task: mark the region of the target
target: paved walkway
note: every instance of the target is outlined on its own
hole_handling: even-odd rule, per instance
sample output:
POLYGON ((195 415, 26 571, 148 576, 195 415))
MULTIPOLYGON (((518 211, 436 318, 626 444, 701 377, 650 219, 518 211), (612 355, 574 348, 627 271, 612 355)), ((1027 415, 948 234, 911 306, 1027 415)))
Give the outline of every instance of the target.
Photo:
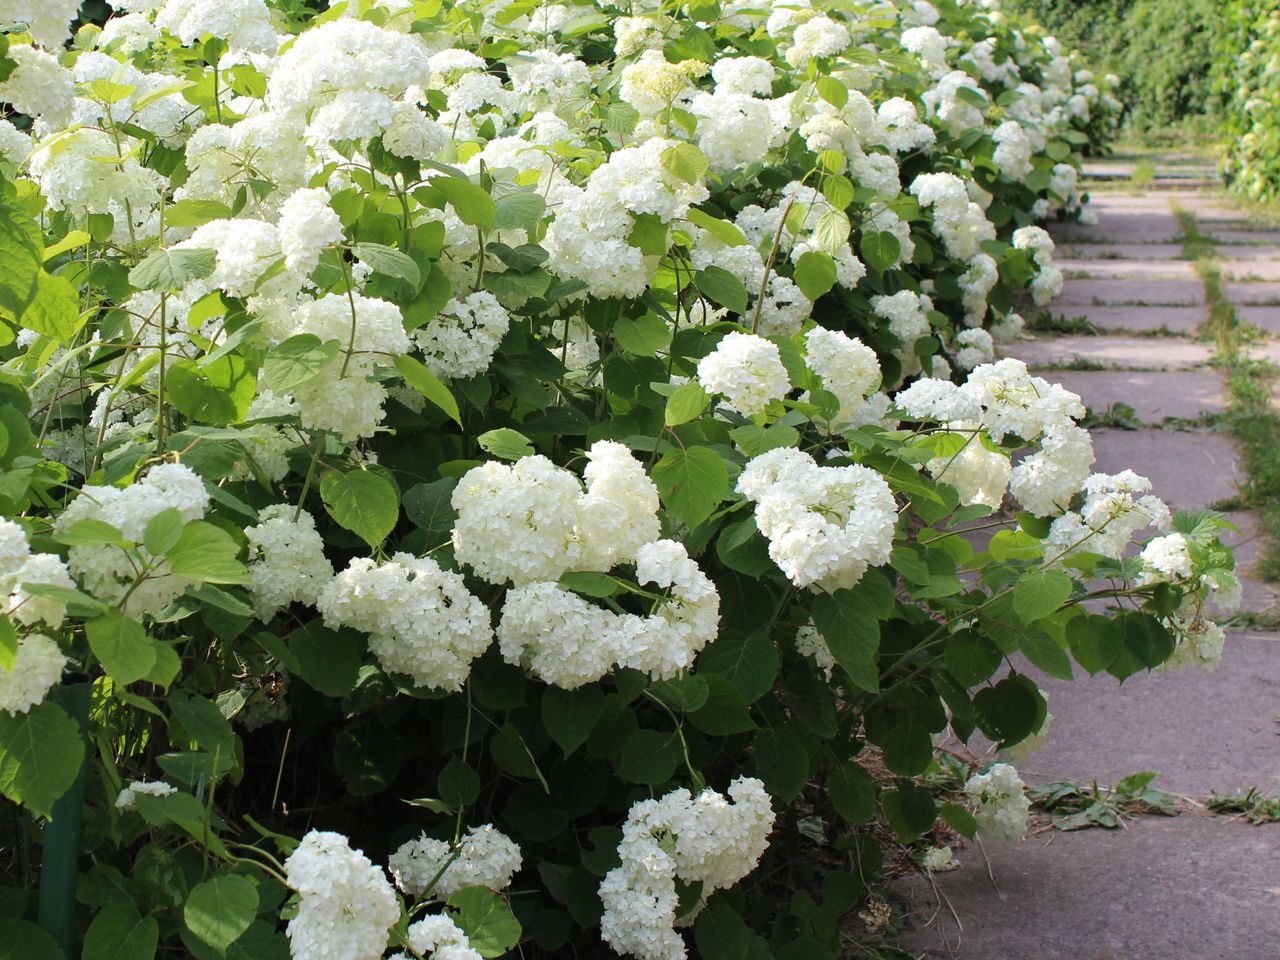
MULTIPOLYGON (((969 846, 958 852, 959 870, 897 884, 907 914, 895 945, 916 957, 997 960, 1269 960, 1280 957, 1280 824, 1260 826, 1208 814, 1202 806, 1212 792, 1231 794, 1253 787, 1280 795, 1280 633, 1232 631, 1220 667, 1214 673, 1146 674, 1120 684, 1106 675, 1066 682, 1040 676, 1054 718, 1045 749, 1021 766, 1030 784, 1069 779, 1112 785, 1130 772, 1157 771, 1156 786, 1180 796, 1183 812, 1175 818, 1148 817, 1130 821, 1127 830, 1063 832, 1046 827, 1011 849, 969 846)), ((1195 337, 1208 316, 1203 287, 1190 262, 1183 259, 1178 208, 1195 215, 1201 234, 1214 239, 1228 297, 1246 320, 1277 335, 1262 351, 1280 361, 1280 226, 1254 221, 1211 185, 1211 171, 1185 157, 1154 158, 1155 179, 1138 190, 1123 181, 1138 169, 1136 162, 1109 163, 1085 172, 1094 176, 1097 225, 1055 227, 1056 261, 1069 279, 1051 312, 1065 320, 1085 320, 1099 335, 1046 335, 1013 344, 1005 351, 1080 395, 1102 426, 1093 430, 1098 471, 1132 469, 1153 479, 1155 492, 1176 508, 1223 507, 1242 530, 1234 539, 1246 578, 1245 607, 1259 614, 1275 613, 1277 589, 1248 575, 1260 550, 1255 517, 1234 507, 1242 471, 1233 442, 1213 421, 1229 402, 1223 375, 1210 365, 1213 343, 1195 337)))

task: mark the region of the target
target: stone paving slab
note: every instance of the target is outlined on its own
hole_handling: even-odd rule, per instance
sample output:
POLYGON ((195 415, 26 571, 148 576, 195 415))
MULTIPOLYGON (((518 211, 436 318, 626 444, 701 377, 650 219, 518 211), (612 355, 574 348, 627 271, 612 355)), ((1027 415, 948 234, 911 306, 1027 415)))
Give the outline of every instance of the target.
POLYGON ((1280 282, 1234 282, 1224 284, 1223 291, 1227 300, 1235 304, 1280 304, 1280 282))
MULTIPOLYGON (((1123 260, 1119 259, 1075 259, 1054 257, 1054 264, 1068 277, 1113 278, 1123 278, 1153 280, 1165 280, 1170 279, 1189 280, 1197 278, 1194 268, 1189 261, 1154 259, 1123 260)), ((1280 264, 1276 264, 1277 277, 1280 277, 1280 264)))
POLYGON ((1149 817, 1130 823, 1128 830, 1053 831, 1027 840, 1010 849, 986 846, 998 890, 992 887, 982 853, 974 846, 961 853, 961 868, 934 878, 965 925, 959 934, 946 906, 937 911, 937 927, 921 928, 937 908, 926 882, 916 877, 899 887, 915 903, 914 927, 896 941, 899 948, 939 960, 1273 960, 1280 931, 1280 863, 1276 855, 1278 826, 1257 827, 1220 818, 1182 816, 1174 818, 1149 817), (938 927, 952 948, 945 946, 938 927))
POLYGON ((1061 296, 1053 302, 1058 305, 1074 304, 1101 305, 1197 305, 1204 302, 1203 284, 1197 279, 1163 281, 1155 283, 1145 280, 1101 279, 1066 280, 1061 296))
POLYGON ((1280 335, 1280 306, 1240 305, 1235 308, 1237 317, 1253 325, 1280 335))
POLYGON ((1262 261, 1280 259, 1280 244, 1227 244, 1221 246, 1219 252, 1222 256, 1222 263, 1262 261))
MULTIPOLYGON (((1260 229, 1241 229, 1237 230, 1220 229, 1209 231, 1201 231, 1213 239, 1221 247, 1236 245, 1263 245, 1274 246, 1280 243, 1280 231, 1260 229)), ((1235 255, 1229 251, 1219 250, 1222 255, 1229 257, 1235 255)))
POLYGON ((1176 509, 1202 509, 1238 495, 1238 486, 1245 478, 1233 442, 1227 437, 1219 433, 1154 430, 1129 431, 1117 429, 1095 429, 1092 433, 1095 456, 1094 471, 1114 474, 1128 468, 1152 480, 1155 493, 1176 509))
POLYGON ((1226 387, 1221 374, 1214 370, 1150 371, 1056 371, 1045 374, 1046 378, 1079 395, 1095 416, 1114 410, 1119 403, 1134 409, 1134 416, 1143 423, 1158 425, 1167 418, 1196 419, 1205 413, 1222 411, 1227 404, 1226 387))
POLYGON ((1237 511, 1228 514, 1228 519, 1237 527, 1238 531, 1224 531, 1221 540, 1235 552, 1237 574, 1241 581, 1242 593, 1241 610, 1260 614, 1269 627, 1280 622, 1280 585, 1263 581, 1256 574, 1257 565, 1267 552, 1267 544, 1256 515, 1250 511, 1237 511))
POLYGON ((1171 243, 1179 240, 1182 228, 1171 214, 1154 212, 1099 211, 1097 225, 1071 224, 1057 224, 1049 231, 1059 243, 1076 241, 1120 243, 1171 243))
POLYGON ((1063 258, 1136 260, 1155 259, 1174 260, 1181 256, 1183 249, 1180 244, 1110 244, 1079 242, 1059 247, 1055 253, 1055 260, 1063 258))
POLYGON ((1280 261, 1259 259, 1226 259, 1218 261, 1218 265, 1224 276, 1235 281, 1249 282, 1258 280, 1272 282, 1280 281, 1280 261))
POLYGON ((1018 341, 1002 348, 1002 353, 1022 360, 1032 367, 1041 368, 1081 361, 1113 367, 1159 370, 1182 368, 1208 363, 1213 352, 1205 345, 1187 340, 1153 337, 1103 336, 1080 336, 1060 336, 1018 341))
POLYGON ((1055 314, 1071 319, 1081 317, 1101 330, 1134 331, 1167 330, 1174 333, 1194 334, 1208 318, 1208 309, 1204 306, 1108 306, 1073 304, 1065 304, 1054 310, 1055 314))
MULTIPOLYGON (((1275 762, 1280 739, 1280 639, 1274 633, 1228 635, 1220 665, 1208 674, 1194 668, 1179 671, 1139 673, 1121 683, 1107 673, 1091 677, 1074 662, 1075 680, 1067 681, 1049 677, 1028 664, 1020 665, 1048 695, 1049 711, 1053 717, 1044 748, 1018 766, 1027 783, 1095 779, 1109 786, 1133 772, 1158 772, 1157 786, 1176 794, 1200 798, 1254 787, 1273 795, 1280 791, 1280 765, 1275 762)), ((1280 826, 1274 838, 1280 843, 1280 826)))

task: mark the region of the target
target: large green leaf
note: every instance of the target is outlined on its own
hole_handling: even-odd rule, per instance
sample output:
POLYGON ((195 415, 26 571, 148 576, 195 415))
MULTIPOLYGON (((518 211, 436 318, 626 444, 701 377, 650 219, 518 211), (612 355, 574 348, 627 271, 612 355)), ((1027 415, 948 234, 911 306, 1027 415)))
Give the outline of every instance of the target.
POLYGON ((192 280, 208 277, 213 272, 216 261, 216 253, 213 249, 197 248, 171 249, 157 250, 145 258, 129 272, 129 283, 136 288, 166 292, 179 289, 192 280))
POLYGON ((504 899, 496 893, 483 887, 468 887, 451 894, 447 901, 447 909, 453 919, 466 935, 472 948, 486 958, 500 957, 513 948, 520 939, 521 927, 504 899))
POLYGON ((415 261, 405 253, 385 245, 376 243, 358 243, 355 248, 356 256, 375 271, 405 281, 416 291, 420 288, 422 282, 420 269, 415 261))
POLYGON ((566 690, 549 685, 544 692, 541 704, 541 717, 547 732, 567 757, 587 740, 599 719, 603 710, 604 694, 599 685, 591 684, 572 690, 566 690))
POLYGON ((901 244, 895 235, 884 231, 863 233, 862 242, 858 252, 861 258, 869 267, 877 272, 882 273, 894 265, 901 253, 901 244))
POLYGON ((744 314, 747 308, 748 292, 739 278, 721 267, 712 265, 695 273, 694 282, 700 292, 709 299, 737 314, 744 314))
POLYGON ((242 357, 232 352, 202 365, 184 358, 172 362, 167 371, 165 397, 177 410, 192 420, 215 424, 227 424, 243 420, 254 398, 257 386, 257 370, 242 357))
POLYGON ((653 469, 653 479, 657 486, 663 504, 678 518, 690 527, 694 527, 709 517, 717 505, 729 494, 728 472, 723 460, 717 452, 707 447, 693 446, 668 452, 653 469))
POLYGON ((85 631, 91 650, 116 684, 125 685, 147 677, 157 659, 156 646, 141 624, 113 609, 99 616, 85 622, 85 631))
POLYGON ((187 928, 204 943, 223 951, 248 930, 256 915, 259 903, 257 888, 248 878, 235 874, 223 874, 201 883, 190 891, 183 909, 183 915, 187 928))
POLYGON ((24 920, 8 919, 0 921, 0 960, 67 960, 57 942, 50 934, 33 923, 24 920))
POLYGON ((863 592, 854 588, 821 595, 814 600, 811 610, 814 623, 826 641, 836 661, 857 687, 872 693, 879 691, 879 676, 877 666, 880 641, 880 629, 873 601, 863 592))
POLYGON ((694 930, 694 939, 701 960, 745 960, 748 956, 749 930, 741 915, 722 897, 715 897, 698 916, 694 930))
POLYGON ((12 715, 0 710, 0 793, 42 815, 50 815, 54 801, 67 791, 75 780, 84 758, 84 745, 78 724, 60 707, 47 699, 24 713, 12 715))
POLYGON ((358 535, 375 549, 385 540, 395 526, 399 516, 399 495, 394 485, 379 473, 356 469, 346 473, 331 471, 325 474, 321 483, 321 496, 330 515, 342 526, 358 535))
POLYGON ((313 378, 335 361, 341 349, 341 343, 336 339, 323 342, 314 334, 298 334, 287 339, 271 349, 263 364, 263 374, 268 386, 277 394, 289 393, 293 388, 313 378))
POLYGON ((407 384, 424 396, 427 400, 461 426, 461 418, 457 401, 447 386, 420 361, 407 355, 395 357, 395 366, 404 378, 407 384))
POLYGON ((1056 611, 1069 597, 1072 591, 1072 580, 1067 574, 1056 570, 1034 570, 1021 574, 1014 586, 1012 596, 1014 610, 1024 623, 1029 624, 1056 611))
POLYGON ((796 283, 807 298, 812 301, 816 301, 836 284, 837 276, 835 263, 830 255, 820 251, 806 251, 799 259, 794 268, 793 276, 796 283))
POLYGON ((496 206, 489 194, 479 187, 462 178, 438 177, 430 180, 430 186, 439 190, 453 207, 456 214, 462 222, 486 231, 493 228, 496 217, 496 206))
POLYGON ((154 918, 141 916, 132 905, 112 904, 105 907, 95 916, 86 933, 81 960, 151 960, 155 957, 159 939, 159 924, 154 918))
POLYGON ((206 521, 193 521, 187 524, 175 545, 166 555, 169 567, 174 574, 200 582, 231 584, 247 584, 250 580, 247 569, 238 557, 240 549, 235 540, 222 528, 206 521))
POLYGON ((652 786, 670 779, 682 757, 679 733, 645 729, 640 729, 632 733, 624 747, 616 774, 626 781, 652 786))
POLYGON ((862 767, 855 760, 848 760, 836 766, 827 779, 827 795, 836 811, 846 822, 856 825, 866 823, 874 816, 876 807, 876 791, 874 783, 862 767))

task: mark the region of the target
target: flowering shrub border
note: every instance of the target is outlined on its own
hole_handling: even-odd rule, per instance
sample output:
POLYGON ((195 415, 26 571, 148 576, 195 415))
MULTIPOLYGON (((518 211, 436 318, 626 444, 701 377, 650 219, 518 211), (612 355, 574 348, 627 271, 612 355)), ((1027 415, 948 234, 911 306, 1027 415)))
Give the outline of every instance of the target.
POLYGON ((1079 215, 1078 149, 1104 136, 1118 106, 1046 36, 1007 22, 991 4, 685 4, 677 9, 391 0, 336 4, 323 13, 261 0, 119 0, 117 17, 64 43, 74 3, 5 7, 0 250, 10 267, 0 279, 0 588, 0 792, 21 806, 10 849, 80 826, 80 926, 51 936, 24 918, 5 927, 35 957, 142 958, 179 951, 204 958, 453 958, 613 952, 645 958, 825 957, 841 950, 843 916, 863 902, 869 927, 883 922, 874 818, 909 843, 935 828, 1016 840, 1028 805, 1013 763, 1047 734, 1047 704, 1014 655, 1057 677, 1213 662, 1222 641, 1206 605, 1238 590, 1214 513, 1171 515, 1140 476, 1096 474, 1079 398, 994 355, 995 338, 1017 335, 1017 298, 1046 303, 1062 286, 1041 218, 1079 215), (966 778, 962 800, 936 803, 933 736, 946 729, 995 741, 1004 759, 966 778), (60 684, 92 686, 86 739, 60 684), (84 768, 84 809, 54 810, 84 768))

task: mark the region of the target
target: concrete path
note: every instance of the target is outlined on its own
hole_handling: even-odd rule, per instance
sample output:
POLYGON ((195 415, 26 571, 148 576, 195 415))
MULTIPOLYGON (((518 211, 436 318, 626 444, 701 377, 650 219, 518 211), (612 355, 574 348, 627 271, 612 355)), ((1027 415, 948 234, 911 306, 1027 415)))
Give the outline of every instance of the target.
MULTIPOLYGON (((981 960, 1275 960, 1280 948, 1280 824, 1258 826, 1205 811, 1211 793, 1233 794, 1251 788, 1280 796, 1280 633, 1231 630, 1221 665, 1214 673, 1143 673, 1121 684, 1106 675, 1059 681, 1021 664, 1048 694, 1052 723, 1045 747, 1019 768, 1031 785, 1067 779, 1110 786, 1131 772, 1156 771, 1156 785, 1179 797, 1181 815, 1132 819, 1125 830, 1058 831, 1040 814, 1030 836, 1012 849, 963 845, 956 871, 901 879, 892 888, 905 915, 894 945, 915 957, 981 960)), ((1245 609, 1275 616, 1278 590, 1250 574, 1262 551, 1256 516, 1235 509, 1244 475, 1233 441, 1215 422, 1230 402, 1224 376, 1211 364, 1215 345, 1202 329, 1209 316, 1202 283, 1183 251, 1179 210, 1193 214, 1202 235, 1214 238, 1226 295, 1245 321, 1273 335, 1255 351, 1280 363, 1280 227, 1247 214, 1213 184, 1213 172, 1193 155, 1145 158, 1156 177, 1139 191, 1123 182, 1140 168, 1137 159, 1094 166, 1096 226, 1056 225, 1057 261, 1068 278, 1063 295, 1050 309, 1074 333, 1034 336, 1003 349, 1082 397, 1094 418, 1095 470, 1111 473, 1128 467, 1153 479, 1155 492, 1177 509, 1225 509, 1240 531, 1231 536, 1245 581, 1245 609)))

